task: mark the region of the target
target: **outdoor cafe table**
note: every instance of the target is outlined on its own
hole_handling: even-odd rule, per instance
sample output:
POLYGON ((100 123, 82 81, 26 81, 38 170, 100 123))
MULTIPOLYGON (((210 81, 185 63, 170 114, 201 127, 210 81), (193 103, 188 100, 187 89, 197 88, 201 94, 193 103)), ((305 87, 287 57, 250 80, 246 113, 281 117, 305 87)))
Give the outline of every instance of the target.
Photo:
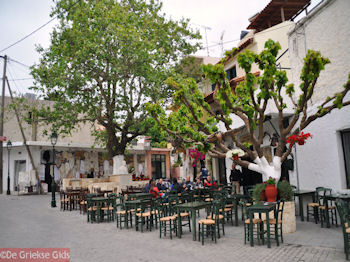
POLYGON ((315 201, 315 190, 295 190, 294 192, 294 196, 297 196, 299 200, 299 214, 301 218, 301 221, 304 221, 304 213, 303 198, 306 196, 312 196, 312 199, 314 203, 315 201))
MULTIPOLYGON (((350 195, 342 194, 332 194, 328 195, 322 196, 323 197, 325 201, 324 200, 325 210, 325 220, 327 228, 330 228, 330 224, 328 208, 328 201, 333 201, 337 199, 342 199, 343 201, 350 202, 350 195)), ((323 220, 321 220, 321 227, 323 227, 323 220)))
POLYGON ((212 203, 208 202, 200 201, 196 201, 194 202, 189 202, 181 204, 176 205, 178 218, 178 237, 181 238, 181 233, 182 235, 181 228, 181 218, 180 213, 183 212, 191 212, 192 222, 192 229, 193 239, 195 242, 196 238, 196 211, 198 210, 207 208, 212 203))
MULTIPOLYGON (((267 247, 271 249, 270 236, 270 231, 269 216, 269 212, 274 211, 275 211, 276 207, 276 203, 274 202, 260 202, 251 206, 247 207, 247 210, 250 221, 249 227, 249 231, 250 237, 249 235, 250 241, 250 245, 254 247, 253 230, 253 221, 254 213, 259 213, 259 217, 261 218, 261 214, 264 213, 266 214, 266 218, 267 236, 267 247)), ((277 242, 277 246, 279 245, 278 240, 276 237, 277 242)))
POLYGON ((248 195, 240 194, 229 194, 231 195, 227 195, 226 199, 226 203, 228 204, 233 202, 234 207, 235 219, 235 226, 238 226, 238 202, 242 199, 250 199, 252 198, 248 195))
POLYGON ((133 200, 147 199, 152 197, 152 194, 146 193, 131 193, 133 194, 128 194, 128 199, 133 200))

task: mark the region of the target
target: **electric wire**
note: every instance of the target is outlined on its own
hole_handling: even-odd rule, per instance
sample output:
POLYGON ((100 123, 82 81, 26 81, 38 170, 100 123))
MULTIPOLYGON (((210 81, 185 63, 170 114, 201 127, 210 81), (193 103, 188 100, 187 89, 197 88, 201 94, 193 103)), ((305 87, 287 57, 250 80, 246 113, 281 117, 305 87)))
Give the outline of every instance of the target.
MULTIPOLYGON (((277 30, 278 30, 285 27, 290 26, 292 25, 290 24, 286 24, 288 25, 281 26, 277 28, 271 29, 267 29, 263 31, 255 33, 258 34, 263 34, 277 30)), ((217 43, 219 44, 214 44, 209 46, 205 46, 200 49, 201 50, 203 50, 207 48, 215 47, 221 45, 221 43, 217 43)), ((229 43, 231 42, 235 42, 240 40, 242 39, 234 39, 236 40, 232 40, 223 42, 223 44, 229 43)))
MULTIPOLYGON (((26 39, 40 30, 53 21, 64 12, 61 12, 55 16, 47 22, 33 31, 27 35, 18 40, 12 44, 6 47, 1 50, 0 49, 0 53, 7 50, 8 49, 16 45, 26 39)), ((70 6, 68 8, 65 12, 68 11, 74 6, 81 1, 79 0, 70 6)))
POLYGON ((10 57, 7 57, 8 60, 14 62, 27 68, 29 68, 31 67, 25 64, 10 57))
MULTIPOLYGON (((13 71, 11 70, 13 69, 11 64, 9 62, 7 69, 8 69, 7 71, 9 74, 12 80, 13 79, 17 79, 14 76, 14 75, 17 76, 16 73, 14 73, 12 74, 13 71)), ((27 88, 25 88, 21 85, 20 87, 18 86, 16 81, 13 81, 15 87, 17 92, 18 92, 17 95, 19 95, 23 92, 19 91, 22 89, 24 90, 27 88)))

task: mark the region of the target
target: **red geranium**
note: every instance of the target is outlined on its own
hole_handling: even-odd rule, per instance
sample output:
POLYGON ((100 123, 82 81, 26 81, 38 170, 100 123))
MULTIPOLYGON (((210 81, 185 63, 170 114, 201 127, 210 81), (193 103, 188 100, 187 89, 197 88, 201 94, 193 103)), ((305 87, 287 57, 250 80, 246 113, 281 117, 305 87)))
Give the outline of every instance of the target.
POLYGON ((196 162, 199 160, 204 160, 205 158, 205 154, 201 152, 197 149, 196 148, 192 149, 190 147, 189 152, 189 156, 194 160, 192 165, 193 167, 196 166, 196 162))
POLYGON ((302 132, 301 133, 296 135, 292 135, 287 138, 286 142, 289 143, 289 146, 290 148, 296 143, 300 144, 298 145, 303 145, 305 144, 305 140, 309 139, 307 138, 312 138, 312 135, 310 133, 306 133, 302 132))

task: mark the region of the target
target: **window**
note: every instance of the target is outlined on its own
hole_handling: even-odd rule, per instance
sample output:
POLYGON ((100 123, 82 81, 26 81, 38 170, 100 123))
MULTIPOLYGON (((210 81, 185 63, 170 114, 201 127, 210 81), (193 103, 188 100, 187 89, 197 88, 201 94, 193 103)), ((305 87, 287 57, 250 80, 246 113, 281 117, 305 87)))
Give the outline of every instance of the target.
POLYGON ((236 68, 236 66, 233 66, 233 67, 227 70, 226 69, 227 79, 230 80, 234 78, 237 77, 236 68))
POLYGON ((342 131, 341 134, 343 150, 344 154, 344 158, 346 175, 347 188, 350 188, 350 130, 346 130, 348 131, 342 131))
POLYGON ((215 83, 211 85, 212 91, 214 91, 216 87, 216 83, 215 83))
POLYGON ((153 179, 166 178, 166 159, 164 154, 152 154, 151 159, 152 173, 152 177, 153 179))

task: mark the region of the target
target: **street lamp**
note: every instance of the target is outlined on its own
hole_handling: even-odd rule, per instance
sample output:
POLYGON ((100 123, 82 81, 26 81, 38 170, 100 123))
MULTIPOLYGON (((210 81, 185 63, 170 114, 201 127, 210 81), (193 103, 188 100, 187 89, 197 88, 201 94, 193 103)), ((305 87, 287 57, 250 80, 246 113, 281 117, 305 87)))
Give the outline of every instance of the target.
POLYGON ((7 195, 10 195, 10 153, 12 146, 12 144, 10 140, 7 142, 8 158, 8 172, 7 187, 7 195))
POLYGON ((52 196, 51 207, 56 207, 55 192, 56 189, 55 184, 54 174, 55 156, 55 146, 57 142, 58 136, 56 132, 54 131, 53 131, 50 137, 51 143, 53 148, 52 153, 52 181, 51 186, 52 196))

